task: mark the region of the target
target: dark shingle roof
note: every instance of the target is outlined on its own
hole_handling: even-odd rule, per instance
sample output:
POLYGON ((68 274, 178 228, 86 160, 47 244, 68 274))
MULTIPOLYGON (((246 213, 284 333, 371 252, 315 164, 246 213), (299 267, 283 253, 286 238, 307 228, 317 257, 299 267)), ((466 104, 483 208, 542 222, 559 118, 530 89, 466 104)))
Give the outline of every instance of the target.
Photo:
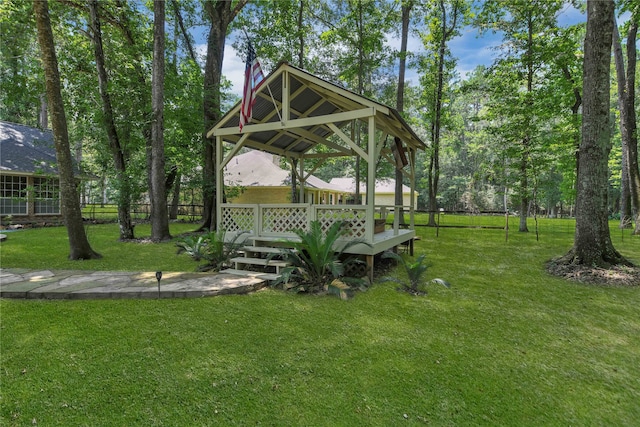
POLYGON ((10 172, 32 174, 58 174, 53 136, 52 132, 48 130, 45 131, 35 128, 3 121, 0 121, 0 172, 10 172))

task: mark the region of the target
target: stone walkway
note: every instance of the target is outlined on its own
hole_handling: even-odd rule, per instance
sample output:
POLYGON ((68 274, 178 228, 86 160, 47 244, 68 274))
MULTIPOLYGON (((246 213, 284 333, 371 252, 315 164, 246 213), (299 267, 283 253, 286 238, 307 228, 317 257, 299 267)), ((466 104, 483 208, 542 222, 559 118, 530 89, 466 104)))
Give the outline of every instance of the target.
POLYGON ((9 268, 0 270, 0 298, 48 299, 103 299, 134 298, 178 298, 212 296, 227 294, 240 294, 255 291, 267 285, 264 281, 253 277, 243 277, 226 274, 163 272, 159 291, 155 272, 113 272, 105 271, 33 270, 9 268))

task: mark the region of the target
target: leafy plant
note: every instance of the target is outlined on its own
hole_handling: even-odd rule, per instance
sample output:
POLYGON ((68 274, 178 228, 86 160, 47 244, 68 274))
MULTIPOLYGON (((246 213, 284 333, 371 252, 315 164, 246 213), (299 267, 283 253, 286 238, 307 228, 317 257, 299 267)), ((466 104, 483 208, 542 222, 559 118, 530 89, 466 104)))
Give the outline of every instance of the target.
POLYGON ((185 237, 176 243, 178 247, 178 253, 186 253, 196 261, 206 260, 207 263, 198 267, 198 271, 219 271, 224 268, 230 266, 230 259, 238 256, 243 243, 238 240, 247 232, 242 232, 235 235, 234 238, 226 242, 226 230, 219 230, 210 232, 198 237, 192 236, 185 237))
POLYGON ((196 261, 202 260, 206 255, 207 235, 203 235, 199 236, 188 236, 180 239, 176 244, 178 248, 177 254, 185 253, 191 257, 196 261))
POLYGON ((320 222, 313 221, 308 232, 300 230, 296 231, 299 241, 288 242, 292 248, 284 248, 282 252, 283 259, 291 264, 283 270, 281 278, 277 281, 275 285, 283 284, 283 288, 296 290, 302 292, 312 292, 325 291, 336 294, 343 298, 348 296, 347 288, 350 289, 354 287, 364 288, 366 281, 355 278, 343 277, 347 266, 361 261, 354 256, 346 255, 345 251, 352 246, 359 244, 369 245, 360 239, 349 240, 345 245, 339 247, 336 243, 346 232, 341 223, 336 221, 324 234, 320 222))
POLYGON ((426 272, 429 266, 425 264, 426 255, 422 254, 414 261, 409 261, 404 257, 394 252, 385 252, 382 258, 390 258, 396 260, 405 270, 408 280, 402 280, 397 277, 383 277, 382 282, 391 281, 400 284, 398 289, 415 295, 423 295, 427 293, 426 288, 427 284, 432 283, 436 283, 449 288, 450 284, 442 278, 435 278, 425 282, 423 276, 426 272))

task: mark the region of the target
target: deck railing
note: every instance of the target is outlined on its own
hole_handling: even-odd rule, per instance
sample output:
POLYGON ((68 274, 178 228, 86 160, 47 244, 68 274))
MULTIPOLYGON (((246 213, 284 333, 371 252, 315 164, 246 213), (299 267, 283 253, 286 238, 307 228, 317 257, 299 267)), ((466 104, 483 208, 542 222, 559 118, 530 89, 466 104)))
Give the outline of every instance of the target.
MULTIPOLYGON (((296 230, 308 230, 312 221, 319 221, 323 230, 328 230, 333 223, 340 222, 348 231, 347 235, 351 238, 372 242, 376 226, 373 216, 368 214, 369 207, 357 205, 322 205, 300 204, 222 204, 221 209, 220 227, 230 233, 245 232, 261 236, 294 236, 296 230)), ((402 206, 376 206, 377 212, 395 212, 395 219, 393 228, 396 235, 399 228, 397 219, 402 206)))

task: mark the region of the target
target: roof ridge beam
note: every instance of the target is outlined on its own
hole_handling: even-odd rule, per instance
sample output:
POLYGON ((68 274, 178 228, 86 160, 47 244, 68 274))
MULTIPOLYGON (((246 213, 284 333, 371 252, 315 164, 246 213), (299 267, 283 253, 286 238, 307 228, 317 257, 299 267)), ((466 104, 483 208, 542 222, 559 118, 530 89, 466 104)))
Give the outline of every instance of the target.
MULTIPOLYGON (((284 124, 280 122, 273 122, 257 124, 248 124, 243 127, 243 133, 255 133, 260 132, 311 126, 346 121, 371 117, 375 116, 376 112, 376 108, 372 107, 368 107, 362 109, 320 116, 316 116, 290 120, 284 124)), ((239 134, 237 127, 233 127, 213 129, 207 133, 207 137, 233 135, 239 134)))

